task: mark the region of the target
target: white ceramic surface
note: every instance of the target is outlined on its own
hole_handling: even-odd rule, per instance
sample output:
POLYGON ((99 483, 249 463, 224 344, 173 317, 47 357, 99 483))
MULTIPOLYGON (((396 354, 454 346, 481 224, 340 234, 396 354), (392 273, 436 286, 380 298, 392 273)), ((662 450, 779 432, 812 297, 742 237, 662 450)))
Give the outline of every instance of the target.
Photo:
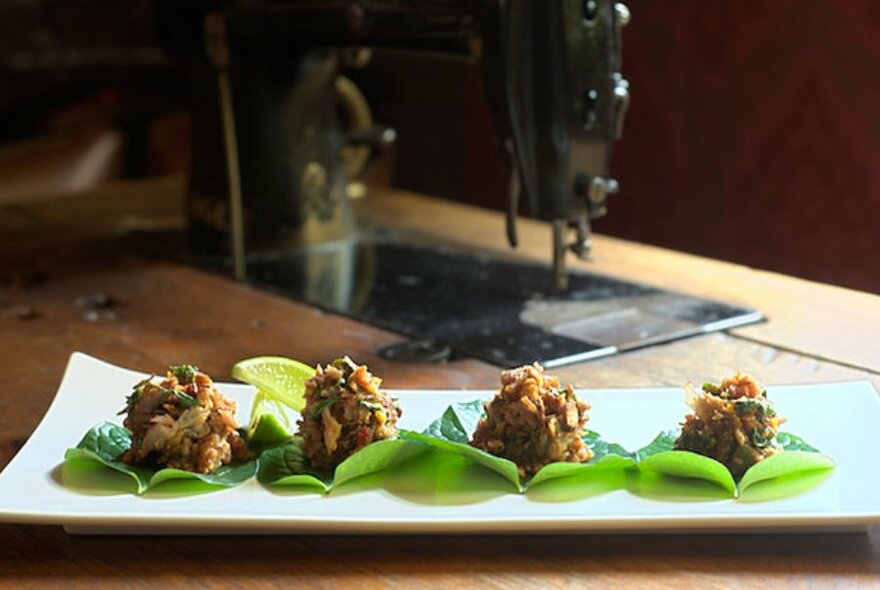
MULTIPOLYGON (((620 490, 565 502, 544 502, 528 494, 500 493, 476 494, 461 502, 438 501, 433 497, 378 488, 342 490, 327 495, 273 492, 253 480, 239 487, 195 496, 169 497, 152 493, 139 497, 132 494, 94 495, 74 491, 61 485, 61 466, 65 449, 75 445, 90 426, 105 420, 121 420, 116 415, 132 385, 144 377, 144 373, 122 369, 77 352, 71 358, 55 400, 31 438, 0 475, 0 521, 64 525, 71 533, 156 534, 197 533, 203 534, 378 533, 615 532, 803 531, 861 529, 880 521, 880 471, 876 466, 876 449, 880 448, 880 402, 870 382, 770 387, 769 394, 780 414, 789 418, 785 429, 794 432, 838 461, 836 470, 822 484, 800 495, 772 502, 746 503, 728 500, 678 502, 652 499, 620 490)), ((592 404, 590 428, 632 450, 648 443, 659 431, 674 428, 686 411, 680 389, 643 389, 639 390, 585 390, 579 394, 592 404)), ((451 403, 492 395, 485 391, 397 391, 393 391, 404 409, 401 426, 420 431, 451 403)), ((253 390, 241 384, 218 384, 221 390, 239 403, 239 420, 246 424, 253 390)))

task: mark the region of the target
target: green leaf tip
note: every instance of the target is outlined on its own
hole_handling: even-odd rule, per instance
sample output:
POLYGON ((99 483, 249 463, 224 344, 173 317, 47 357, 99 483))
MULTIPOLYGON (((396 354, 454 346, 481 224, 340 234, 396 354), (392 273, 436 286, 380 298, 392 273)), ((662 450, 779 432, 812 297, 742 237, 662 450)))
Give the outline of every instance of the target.
POLYGON ((301 486, 317 489, 324 493, 353 480, 397 465, 421 453, 423 449, 403 438, 373 442, 353 454, 337 466, 333 473, 322 472, 311 469, 302 452, 302 439, 294 436, 291 442, 264 452, 261 457, 258 481, 264 484, 274 486, 301 486))

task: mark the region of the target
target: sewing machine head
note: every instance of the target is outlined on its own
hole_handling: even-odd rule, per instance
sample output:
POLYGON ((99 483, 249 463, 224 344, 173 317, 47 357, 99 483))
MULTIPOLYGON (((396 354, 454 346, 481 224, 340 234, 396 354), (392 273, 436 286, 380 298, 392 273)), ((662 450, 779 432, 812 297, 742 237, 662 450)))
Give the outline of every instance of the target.
POLYGON ((510 175, 507 231, 510 244, 516 245, 515 219, 522 200, 531 215, 553 223, 555 284, 566 286, 565 258, 567 250, 586 258, 590 248, 590 220, 605 213, 608 195, 617 192, 617 182, 608 176, 612 146, 620 132, 629 98, 628 87, 620 72, 620 29, 630 18, 625 5, 609 0, 408 0, 244 1, 234 1, 205 19, 208 51, 215 73, 220 114, 204 108, 196 112, 196 127, 222 124, 223 157, 228 176, 228 200, 217 188, 217 166, 206 165, 205 140, 197 141, 190 215, 198 231, 214 233, 214 242, 231 237, 238 269, 243 272, 243 252, 289 244, 305 244, 342 237, 351 229, 351 217, 345 204, 346 166, 340 155, 345 146, 382 143, 393 137, 389 130, 359 123, 343 134, 337 116, 339 97, 356 103, 349 111, 359 113, 357 90, 341 77, 340 68, 364 57, 356 48, 392 48, 457 56, 478 61, 497 136, 510 175))
POLYGON ((194 115, 195 155, 190 205, 195 241, 202 249, 231 242, 242 275, 246 240, 248 279, 329 310, 370 322, 413 339, 395 342, 379 353, 398 360, 443 360, 461 354, 509 367, 537 360, 549 368, 761 319, 758 312, 589 273, 564 271, 566 254, 589 254, 590 220, 605 213, 608 196, 618 189, 608 173, 612 147, 620 131, 628 101, 627 83, 620 74, 620 29, 630 17, 624 5, 609 0, 230 0, 228 7, 205 20, 213 68, 203 79, 214 92, 197 100, 194 115), (363 64, 365 48, 391 48, 474 60, 481 71, 484 91, 509 176, 508 237, 516 244, 515 218, 521 202, 531 215, 552 222, 554 281, 549 280, 545 267, 474 254, 473 249, 417 244, 424 237, 395 234, 362 226, 355 227, 346 192, 364 157, 364 144, 377 145, 392 138, 388 129, 373 126, 362 95, 344 76, 345 69, 363 64), (225 158, 228 192, 217 186, 225 158), (349 125, 339 125, 341 112, 349 125))

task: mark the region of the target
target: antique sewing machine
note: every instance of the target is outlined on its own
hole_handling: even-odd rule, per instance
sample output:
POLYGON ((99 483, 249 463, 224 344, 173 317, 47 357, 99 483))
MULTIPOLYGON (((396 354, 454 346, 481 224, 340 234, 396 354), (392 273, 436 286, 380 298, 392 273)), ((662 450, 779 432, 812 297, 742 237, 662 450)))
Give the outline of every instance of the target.
POLYGON ((203 70, 194 122, 194 167, 189 204, 192 237, 197 253, 226 254, 236 276, 268 285, 325 308, 360 317, 416 338, 416 348, 441 357, 453 350, 504 364, 534 360, 537 349, 548 366, 598 356, 736 321, 756 318, 754 313, 593 275, 567 273, 566 255, 589 256, 591 220, 602 215, 619 184, 608 175, 613 145, 620 135, 629 101, 629 87, 621 72, 621 29, 630 19, 628 8, 612 0, 234 0, 217 5, 203 20, 209 68, 203 70), (479 70, 509 179, 506 233, 511 246, 517 245, 516 218, 522 202, 530 215, 549 222, 553 236, 552 271, 375 238, 353 218, 349 200, 351 182, 373 150, 395 139, 393 130, 374 124, 364 98, 343 71, 364 66, 373 50, 400 49, 430 58, 438 55, 471 61, 479 70), (487 275, 518 276, 503 292, 486 288, 487 275), (424 316, 425 301, 436 310, 434 318, 424 316), (467 284, 466 293, 447 292, 458 284, 467 284), (450 309, 450 303, 465 298, 469 305, 450 309))

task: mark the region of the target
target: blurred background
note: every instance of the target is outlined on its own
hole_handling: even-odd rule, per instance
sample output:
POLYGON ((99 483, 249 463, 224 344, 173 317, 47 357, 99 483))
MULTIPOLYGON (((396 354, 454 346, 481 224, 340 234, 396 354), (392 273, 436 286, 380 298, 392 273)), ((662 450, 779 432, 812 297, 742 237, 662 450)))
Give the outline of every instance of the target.
MULTIPOLYGON (((629 79, 633 98, 622 141, 617 144, 612 169, 623 187, 595 228, 599 232, 880 294, 880 273, 874 257, 880 250, 880 39, 880 3, 873 0, 730 0, 725 2, 628 0, 634 19, 624 32, 624 75, 629 79)), ((186 60, 201 47, 200 18, 212 2, 161 0, 0 0, 0 232, 8 237, 38 225, 31 204, 74 199, 136 178, 181 184, 190 172, 191 105, 186 60)), ((377 121, 396 128, 398 141, 372 165, 368 180, 490 208, 504 208, 505 182, 477 72, 466 64, 376 53, 368 67, 349 74, 368 98, 377 121)), ((126 202, 119 202, 113 211, 125 213, 126 202)))

